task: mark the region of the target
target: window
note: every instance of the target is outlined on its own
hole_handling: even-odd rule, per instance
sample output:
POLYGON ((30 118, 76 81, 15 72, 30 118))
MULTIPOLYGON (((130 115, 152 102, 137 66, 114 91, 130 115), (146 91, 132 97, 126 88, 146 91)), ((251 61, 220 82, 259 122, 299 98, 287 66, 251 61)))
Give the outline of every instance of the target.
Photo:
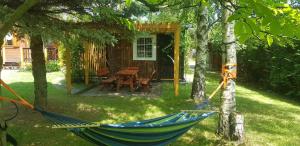
POLYGON ((151 60, 155 61, 156 59, 156 35, 145 35, 143 36, 139 36, 134 40, 133 45, 133 60, 151 60))
POLYGON ((6 35, 5 40, 6 40, 5 45, 13 45, 13 38, 12 33, 11 35, 10 33, 6 35))

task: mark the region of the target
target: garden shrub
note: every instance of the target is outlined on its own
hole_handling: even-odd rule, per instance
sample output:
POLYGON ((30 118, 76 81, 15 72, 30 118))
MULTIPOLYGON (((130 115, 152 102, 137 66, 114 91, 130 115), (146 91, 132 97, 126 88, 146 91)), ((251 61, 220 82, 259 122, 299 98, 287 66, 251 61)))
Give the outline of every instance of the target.
POLYGON ((71 53, 72 59, 71 57, 72 67, 72 78, 73 82, 81 82, 85 79, 83 78, 84 76, 84 69, 82 63, 83 62, 81 54, 82 55, 84 51, 84 48, 82 46, 78 45, 78 46, 73 48, 71 53))
MULTIPOLYGON (((281 45, 275 43, 271 46, 266 45, 258 40, 253 39, 247 41, 237 49, 238 78, 238 82, 254 84, 259 87, 279 93, 289 97, 300 99, 300 42, 294 42, 289 44, 281 45)), ((213 43, 211 47, 221 54, 222 54, 222 50, 217 50, 223 46, 216 40, 219 40, 215 38, 209 42, 213 43)))
POLYGON ((46 71, 49 72, 53 72, 60 71, 60 66, 58 62, 59 61, 52 60, 50 62, 49 60, 46 64, 46 71))
POLYGON ((243 82, 249 82, 257 84, 263 87, 285 95, 289 97, 300 98, 300 52, 299 43, 295 43, 295 45, 280 46, 275 44, 270 47, 262 45, 258 43, 253 41, 249 41, 247 47, 238 51, 238 68, 239 80, 243 82))

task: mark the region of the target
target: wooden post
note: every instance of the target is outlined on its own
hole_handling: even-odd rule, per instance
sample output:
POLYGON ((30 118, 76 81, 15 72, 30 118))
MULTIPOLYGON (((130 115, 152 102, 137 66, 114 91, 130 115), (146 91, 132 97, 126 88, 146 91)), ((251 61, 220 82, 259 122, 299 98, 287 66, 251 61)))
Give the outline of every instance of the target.
POLYGON ((24 60, 23 47, 21 45, 19 48, 20 50, 21 62, 20 66, 23 67, 24 65, 24 60))
POLYGON ((43 43, 43 48, 45 49, 43 49, 45 56, 45 61, 48 62, 48 51, 46 50, 48 50, 44 45, 43 43))
POLYGON ((5 63, 6 59, 6 50, 3 44, 2 53, 3 59, 3 63, 5 63))
POLYGON ((178 96, 179 94, 179 70, 180 66, 179 57, 180 52, 179 48, 180 44, 180 34, 181 30, 179 25, 178 25, 176 30, 174 34, 175 36, 174 53, 174 88, 175 96, 178 96))
POLYGON ((88 85, 89 83, 89 52, 90 46, 89 42, 85 42, 84 49, 84 68, 85 80, 85 84, 88 85))
POLYGON ((71 64, 72 66, 71 62, 72 64, 71 59, 71 52, 69 47, 67 47, 65 51, 66 55, 65 53, 66 61, 65 59, 66 71, 65 77, 66 81, 67 94, 71 95, 72 87, 71 73, 72 71, 71 64))

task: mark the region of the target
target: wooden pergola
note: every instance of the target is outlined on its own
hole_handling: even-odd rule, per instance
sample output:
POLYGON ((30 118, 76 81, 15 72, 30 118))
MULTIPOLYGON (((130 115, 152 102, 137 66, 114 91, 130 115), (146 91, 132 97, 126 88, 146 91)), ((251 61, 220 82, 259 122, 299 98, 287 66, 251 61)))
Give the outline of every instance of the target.
MULTIPOLYGON (((179 71, 180 65, 179 58, 180 52, 179 48, 180 44, 180 35, 181 29, 179 24, 177 23, 136 23, 135 28, 139 31, 141 31, 153 33, 173 33, 175 38, 174 43, 174 92, 175 96, 179 96, 179 71)), ((70 62, 71 61, 67 61, 66 68, 67 72, 66 73, 67 89, 68 93, 71 93, 71 73, 70 71, 71 67, 70 62)), ((87 60, 84 64, 85 72, 85 84, 89 84, 89 68, 90 68, 88 63, 87 60)), ((85 49, 88 53, 89 47, 90 49, 89 45, 85 45, 85 49)), ((66 58, 68 59, 66 60, 70 60, 70 53, 67 53, 66 58)), ((66 52, 70 52, 69 48, 66 52)), ((87 57, 88 59, 88 56, 84 57, 86 58, 87 57)))
POLYGON ((179 76, 180 64, 179 60, 180 52, 179 48, 180 46, 180 36, 181 28, 179 24, 177 23, 148 23, 144 24, 140 23, 137 23, 135 26, 138 31, 143 31, 157 33, 173 33, 174 35, 174 75, 174 90, 175 96, 178 96, 179 94, 179 76))

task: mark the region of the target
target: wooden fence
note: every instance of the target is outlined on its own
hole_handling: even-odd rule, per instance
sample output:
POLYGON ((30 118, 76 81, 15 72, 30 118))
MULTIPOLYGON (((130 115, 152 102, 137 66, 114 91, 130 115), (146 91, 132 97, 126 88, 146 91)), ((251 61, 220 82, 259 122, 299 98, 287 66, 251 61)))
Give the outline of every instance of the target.
POLYGON ((105 46, 101 45, 99 45, 96 43, 89 41, 84 43, 84 54, 82 54, 83 61, 82 62, 84 67, 85 73, 84 71, 85 77, 85 83, 88 84, 90 79, 95 76, 100 69, 106 67, 107 63, 106 55, 106 51, 105 46))
POLYGON ((31 63, 32 62, 31 55, 31 49, 29 48, 23 48, 23 62, 27 64, 27 63, 31 63))

